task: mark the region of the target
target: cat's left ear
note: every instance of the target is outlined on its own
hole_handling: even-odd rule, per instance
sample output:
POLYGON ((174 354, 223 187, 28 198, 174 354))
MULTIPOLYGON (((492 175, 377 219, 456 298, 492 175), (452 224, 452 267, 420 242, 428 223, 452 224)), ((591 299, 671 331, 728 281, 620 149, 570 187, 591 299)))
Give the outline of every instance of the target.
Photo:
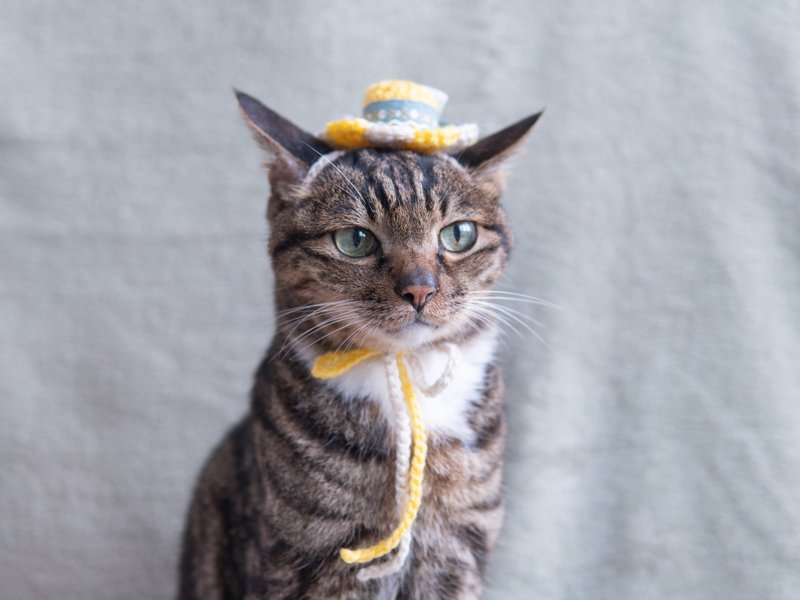
POLYGON ((268 154, 267 164, 270 171, 270 179, 273 185, 277 183, 299 183, 303 178, 312 164, 321 156, 333 151, 328 145, 295 125, 247 94, 234 89, 243 118, 259 144, 268 154))
POLYGON ((502 191, 504 184, 504 178, 503 163, 516 151, 527 136, 544 111, 540 111, 500 131, 479 140, 459 153, 452 155, 456 160, 470 171, 475 179, 482 185, 487 185, 498 194, 502 191))

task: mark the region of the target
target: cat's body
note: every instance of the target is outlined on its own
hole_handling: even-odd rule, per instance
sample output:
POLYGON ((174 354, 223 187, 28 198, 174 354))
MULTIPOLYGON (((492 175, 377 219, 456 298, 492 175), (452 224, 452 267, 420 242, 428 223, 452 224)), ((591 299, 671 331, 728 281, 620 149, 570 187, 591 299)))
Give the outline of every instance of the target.
POLYGON ((285 319, 257 373, 248 416, 231 431, 206 464, 197 487, 185 531, 180 590, 181 599, 276 598, 397 598, 422 599, 475 598, 480 594, 488 557, 503 519, 502 464, 505 430, 502 383, 494 358, 496 331, 490 315, 482 307, 485 292, 505 266, 511 242, 506 219, 497 202, 500 186, 496 166, 507 150, 527 132, 535 118, 475 145, 460 162, 450 157, 365 149, 317 157, 331 150, 246 96, 239 95, 245 117, 271 155, 270 252, 277 279, 275 304, 285 319), (444 343, 458 345, 461 357, 449 385, 436 396, 420 398, 429 446, 421 508, 413 528, 410 556, 397 573, 363 582, 356 576, 361 566, 344 564, 338 553, 342 547, 361 548, 387 537, 403 512, 394 495, 395 435, 382 360, 376 356, 329 382, 311 376, 311 363, 324 351, 355 347, 413 354, 421 365, 417 380, 434 380, 445 368, 444 343), (451 252, 442 247, 440 231, 464 220, 474 223, 478 238, 468 249, 451 252), (376 247, 364 256, 343 255, 335 231, 374 233, 376 247))
POLYGON ((478 596, 489 550, 499 530, 502 512, 501 473, 504 432, 500 379, 496 368, 487 367, 481 383, 483 393, 468 416, 470 430, 476 441, 471 445, 443 436, 430 444, 423 508, 414 527, 414 545, 405 569, 398 574, 362 583, 355 578, 359 567, 344 565, 338 554, 341 547, 373 543, 389 534, 399 515, 394 502, 391 432, 378 406, 368 400, 346 400, 323 383, 310 378, 305 363, 289 357, 276 362, 266 358, 258 372, 250 415, 230 433, 206 466, 191 511, 184 562, 184 598, 466 598, 478 596))

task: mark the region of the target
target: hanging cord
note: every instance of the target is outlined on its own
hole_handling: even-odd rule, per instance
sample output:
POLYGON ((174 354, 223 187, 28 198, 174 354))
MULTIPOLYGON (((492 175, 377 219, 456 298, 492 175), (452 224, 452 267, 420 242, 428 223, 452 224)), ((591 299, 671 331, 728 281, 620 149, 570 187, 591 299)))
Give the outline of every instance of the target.
POLYGON ((460 360, 460 352, 458 346, 452 343, 442 344, 447 352, 447 363, 444 371, 434 383, 428 383, 421 361, 417 355, 411 355, 407 357, 409 364, 412 368, 417 382, 419 391, 426 397, 434 397, 439 395, 444 389, 450 385, 455 375, 455 369, 460 360))
MULTIPOLYGON (((400 382, 400 375, 395 358, 389 354, 385 354, 383 358, 388 390, 395 423, 395 499, 398 507, 406 506, 408 501, 408 479, 410 464, 412 441, 412 434, 409 413, 406 407, 400 382)), ((384 562, 364 567, 359 572, 357 576, 359 580, 364 581, 385 576, 399 571, 403 566, 410 550, 411 534, 410 530, 404 534, 394 555, 384 562)))
MULTIPOLYGON (((361 581, 392 574, 400 570, 404 564, 410 550, 411 530, 421 503, 423 488, 423 479, 427 453, 427 441, 419 406, 403 352, 393 356, 387 353, 383 355, 389 393, 395 425, 396 459, 395 494, 397 505, 405 507, 398 525, 388 537, 370 547, 359 549, 341 548, 340 557, 347 563, 366 563, 386 555, 397 547, 399 551, 387 561, 364 568, 357 574, 361 581)), ((321 379, 329 379, 337 377, 364 361, 382 353, 373 350, 361 349, 352 351, 326 353, 317 358, 311 370, 312 375, 321 379)), ((447 344, 448 362, 443 374, 430 386, 424 379, 425 375, 417 356, 409 357, 409 362, 413 362, 415 376, 423 380, 422 391, 427 396, 437 395, 452 381, 459 356, 458 348, 453 344, 447 344)))

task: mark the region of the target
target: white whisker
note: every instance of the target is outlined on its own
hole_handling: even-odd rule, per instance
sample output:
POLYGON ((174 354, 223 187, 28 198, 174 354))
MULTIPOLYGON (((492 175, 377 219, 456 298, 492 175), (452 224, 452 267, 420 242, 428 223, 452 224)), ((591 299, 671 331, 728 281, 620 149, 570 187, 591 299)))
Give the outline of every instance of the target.
POLYGON ((315 310, 308 314, 303 314, 281 322, 281 327, 284 328, 294 323, 301 322, 327 312, 333 313, 338 309, 343 307, 348 309, 353 308, 347 305, 341 305, 343 306, 323 307, 315 310))
POLYGON ((359 336, 368 330, 375 330, 368 322, 365 322, 348 335, 339 345, 335 351, 347 351, 357 346, 360 342, 359 336))
POLYGON ((352 300, 340 300, 338 301, 326 302, 314 304, 309 304, 278 311, 275 313, 278 317, 320 307, 327 307, 345 304, 353 304, 356 302, 352 300))
POLYGON ((317 331, 331 325, 350 320, 359 314, 360 309, 356 307, 346 307, 343 312, 335 312, 335 307, 327 311, 320 311, 318 310, 302 319, 294 325, 290 332, 286 334, 284 342, 276 355, 281 357, 289 347, 296 347, 298 342, 312 335, 317 331), (305 323, 319 317, 320 315, 324 315, 323 320, 304 332, 299 337, 294 337, 294 332, 305 323), (334 314, 330 316, 325 315, 325 312, 333 312, 334 314))
POLYGON ((306 344, 302 348, 298 349, 301 354, 308 350, 312 346, 321 342, 338 332, 352 326, 352 323, 348 322, 344 324, 344 325, 326 333, 319 338, 313 339, 306 344))
POLYGON ((359 310, 351 309, 351 312, 340 314, 327 318, 304 332, 301 335, 294 339, 295 344, 296 343, 312 335, 317 331, 331 325, 337 324, 344 321, 349 321, 358 314, 359 310))
POLYGON ((339 172, 339 173, 351 187, 355 192, 357 196, 362 202, 366 202, 358 189, 352 182, 337 165, 336 165, 329 159, 315 148, 308 144, 304 144, 318 154, 320 158, 324 160, 331 166, 339 172))
POLYGON ((487 298, 500 299, 517 302, 525 302, 559 310, 564 310, 564 307, 546 300, 525 294, 501 290, 478 290, 469 294, 487 298))
POLYGON ((551 348, 540 334, 524 320, 512 312, 505 310, 508 307, 501 307, 491 303, 473 300, 471 303, 476 312, 482 312, 491 316, 514 332, 519 333, 518 329, 515 324, 519 325, 536 337, 549 351, 551 348))
POLYGON ((528 321, 533 324, 546 329, 542 323, 522 312, 509 307, 500 305, 496 303, 472 299, 473 304, 488 306, 513 318, 520 318, 528 321))

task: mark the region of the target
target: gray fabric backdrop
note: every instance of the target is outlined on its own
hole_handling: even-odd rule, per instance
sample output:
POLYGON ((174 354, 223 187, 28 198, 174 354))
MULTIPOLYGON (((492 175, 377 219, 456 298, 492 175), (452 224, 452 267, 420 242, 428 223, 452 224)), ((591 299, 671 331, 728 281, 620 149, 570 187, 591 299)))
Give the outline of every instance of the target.
POLYGON ((265 181, 258 154, 234 107, 231 85, 247 90, 304 127, 318 131, 326 120, 359 109, 363 88, 379 79, 404 77, 439 86, 450 93, 449 118, 478 121, 487 133, 547 105, 547 111, 517 164, 505 199, 519 235, 515 260, 502 287, 556 301, 564 310, 520 308, 539 321, 549 349, 531 335, 510 335, 504 356, 509 384, 508 517, 491 572, 490 598, 581 599, 794 599, 800 597, 800 80, 800 5, 796 2, 594 2, 583 0, 444 2, 237 2, 0 0, 0 32, 0 596, 11 599, 168 598, 174 593, 179 534, 193 479, 212 445, 245 409, 252 373, 271 335, 271 278, 265 258, 265 181))

